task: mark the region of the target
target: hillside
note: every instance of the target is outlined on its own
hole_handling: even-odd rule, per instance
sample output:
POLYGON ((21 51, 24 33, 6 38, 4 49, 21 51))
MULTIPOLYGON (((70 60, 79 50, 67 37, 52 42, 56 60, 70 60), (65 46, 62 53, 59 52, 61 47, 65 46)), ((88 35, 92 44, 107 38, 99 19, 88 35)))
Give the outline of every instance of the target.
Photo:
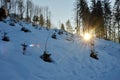
POLYGON ((65 32, 64 33, 60 35, 58 34, 59 30, 55 29, 47 30, 48 29, 42 27, 36 28, 31 25, 24 22, 15 23, 15 26, 10 26, 11 21, 9 19, 3 22, 0 22, 0 80, 120 80, 120 44, 115 43, 111 41, 107 41, 102 39, 96 39, 95 42, 95 49, 98 55, 99 59, 100 60, 96 60, 90 57, 90 48, 84 43, 80 37, 76 35, 72 35, 65 32), (44 61, 39 57, 44 53, 45 49, 45 45, 48 37, 47 48, 47 52, 50 54, 53 61, 54 62, 50 63, 44 61), (8 37, 9 37, 10 41, 8 42, 2 40, 2 37, 6 32, 8 37), (28 45, 26 49, 25 55, 23 55, 22 46, 20 45, 24 43, 28 45), (23 27, 30 30, 30 32, 27 32, 21 31, 22 26, 23 27), (53 33, 56 33, 57 39, 55 39, 51 38, 51 37, 53 33))

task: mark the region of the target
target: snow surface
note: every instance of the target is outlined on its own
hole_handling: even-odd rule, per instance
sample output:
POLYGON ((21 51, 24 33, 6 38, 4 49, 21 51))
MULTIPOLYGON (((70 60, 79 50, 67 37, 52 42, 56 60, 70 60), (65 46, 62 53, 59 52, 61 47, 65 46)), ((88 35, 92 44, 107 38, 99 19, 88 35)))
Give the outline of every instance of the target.
POLYGON ((55 39, 51 38, 51 36, 55 31, 55 29, 47 30, 45 28, 35 29, 31 24, 23 23, 25 22, 21 22, 14 24, 17 26, 11 26, 9 25, 10 21, 8 20, 7 19, 6 23, 2 22, 0 22, 0 38, 1 40, 4 33, 5 32, 7 32, 10 39, 10 42, 7 42, 0 40, 0 80, 120 80, 120 44, 115 43, 111 41, 107 41, 102 39, 96 39, 95 42, 95 49, 98 55, 99 59, 100 60, 96 60, 90 57, 90 50, 89 46, 86 45, 79 36, 70 34, 66 35, 66 33, 65 33, 61 35, 57 34, 57 39, 55 39), (48 40, 47 51, 51 54, 52 60, 55 62, 51 63, 45 62, 39 57, 42 55, 45 50, 45 45, 47 37, 49 37, 48 40), (21 44, 25 43, 30 46, 28 47, 27 48, 26 53, 24 56, 22 53, 22 48, 21 44), (20 30, 22 26, 23 26, 27 28, 32 31, 31 32, 25 33, 20 30))

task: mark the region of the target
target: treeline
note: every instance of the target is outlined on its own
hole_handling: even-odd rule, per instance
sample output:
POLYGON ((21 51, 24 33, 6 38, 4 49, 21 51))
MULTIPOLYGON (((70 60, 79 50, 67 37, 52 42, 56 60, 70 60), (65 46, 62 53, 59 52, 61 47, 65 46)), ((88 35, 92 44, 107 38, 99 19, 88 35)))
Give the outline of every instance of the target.
POLYGON ((76 17, 75 15, 76 28, 77 34, 83 33, 85 32, 89 32, 94 34, 99 38, 103 38, 109 40, 113 40, 111 41, 119 42, 120 44, 120 0, 115 0, 115 2, 113 6, 111 6, 111 4, 110 0, 91 0, 91 3, 88 3, 87 0, 76 0, 75 7, 75 13, 76 17))
POLYGON ((8 12, 8 16, 10 17, 17 18, 17 20, 23 20, 27 22, 33 23, 33 25, 37 25, 39 24, 41 26, 47 26, 45 27, 50 28, 51 26, 51 13, 48 8, 49 7, 42 7, 35 4, 34 3, 32 0, 1 0, 0 3, 1 8, 5 7, 6 9, 7 7, 8 12))

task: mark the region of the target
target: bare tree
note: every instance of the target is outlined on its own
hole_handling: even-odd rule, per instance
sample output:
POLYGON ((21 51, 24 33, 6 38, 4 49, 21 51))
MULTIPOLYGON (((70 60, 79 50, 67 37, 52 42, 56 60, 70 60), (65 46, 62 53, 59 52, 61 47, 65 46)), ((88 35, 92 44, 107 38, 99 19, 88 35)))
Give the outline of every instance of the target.
POLYGON ((23 19, 23 15, 25 11, 24 2, 24 0, 17 0, 17 5, 18 3, 17 7, 18 5, 18 11, 20 15, 20 19, 22 20, 23 19))
POLYGON ((16 14, 17 8, 17 0, 11 0, 9 6, 9 12, 12 13, 16 14))
POLYGON ((27 0, 26 3, 26 20, 27 22, 31 22, 31 17, 30 16, 32 15, 33 5, 31 0, 27 0))
POLYGON ((31 5, 30 12, 30 22, 32 17, 33 17, 34 13, 34 5, 32 1, 31 0, 31 4, 30 7, 31 5))

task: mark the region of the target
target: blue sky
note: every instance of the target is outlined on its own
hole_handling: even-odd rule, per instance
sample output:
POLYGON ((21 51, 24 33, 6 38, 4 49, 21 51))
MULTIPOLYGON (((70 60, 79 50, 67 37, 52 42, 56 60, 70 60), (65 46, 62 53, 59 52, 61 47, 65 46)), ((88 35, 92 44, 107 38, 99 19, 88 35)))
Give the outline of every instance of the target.
MULTIPOLYGON (((60 23, 65 23, 69 18, 73 24, 74 22, 74 4, 76 0, 33 0, 34 3, 40 6, 48 6, 50 11, 51 11, 52 15, 51 16, 52 21, 57 28, 60 23)), ((112 3, 116 0, 111 0, 112 4, 114 4, 112 3)), ((91 0, 87 0, 89 1, 91 0)))
POLYGON ((75 1, 76 0, 33 0, 33 2, 40 6, 48 6, 50 11, 51 11, 52 15, 51 14, 52 21, 57 28, 60 23, 64 23, 69 19, 73 22, 74 17, 73 19, 74 15, 73 17, 74 10, 73 12, 74 6, 75 5, 73 5, 75 1))

